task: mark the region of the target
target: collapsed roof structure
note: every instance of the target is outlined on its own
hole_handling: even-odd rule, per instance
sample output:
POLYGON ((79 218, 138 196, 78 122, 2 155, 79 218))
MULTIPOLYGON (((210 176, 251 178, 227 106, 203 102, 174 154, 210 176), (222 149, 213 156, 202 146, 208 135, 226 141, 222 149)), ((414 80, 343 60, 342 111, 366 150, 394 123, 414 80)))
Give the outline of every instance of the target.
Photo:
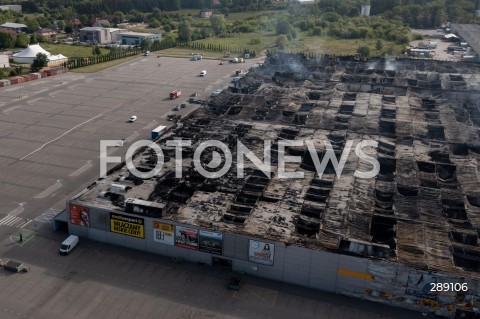
MULTIPOLYGON (((352 58, 342 60, 329 58, 309 59, 302 55, 284 55, 272 56, 261 66, 250 71, 249 75, 237 81, 233 87, 218 96, 157 142, 163 150, 165 163, 160 174, 150 179, 140 180, 123 168, 117 170, 76 199, 76 203, 87 203, 128 212, 126 202, 131 198, 164 205, 167 211, 159 217, 212 230, 234 232, 300 246, 398 262, 419 269, 436 270, 476 277, 480 268, 480 249, 478 242, 480 223, 479 131, 480 121, 480 67, 474 64, 421 60, 383 60, 358 61, 352 58), (327 166, 324 174, 319 178, 308 145, 287 147, 286 155, 299 157, 301 161, 286 163, 286 170, 304 173, 301 179, 277 179, 278 144, 279 140, 307 140, 313 143, 320 161, 325 154, 325 140, 329 140, 338 159, 350 139, 354 150, 361 139, 378 141, 377 147, 367 147, 362 150, 379 161, 381 170, 376 177, 367 179, 356 177, 355 170, 368 171, 372 166, 358 157, 354 151, 349 152, 342 174, 337 176, 332 165, 327 166), (233 167, 223 176, 217 179, 204 178, 193 166, 193 154, 197 146, 208 140, 218 140, 229 146, 233 156, 233 167), (271 140, 272 179, 246 160, 244 179, 236 176, 236 141, 239 140, 261 160, 264 155, 264 140, 271 140), (183 178, 175 178, 175 149, 165 143, 175 139, 192 140, 192 146, 183 148, 183 178)), ((141 152, 133 161, 140 171, 152 170, 158 159, 151 148, 141 152)), ((214 157, 210 148, 202 152, 202 162, 209 163, 214 157)))

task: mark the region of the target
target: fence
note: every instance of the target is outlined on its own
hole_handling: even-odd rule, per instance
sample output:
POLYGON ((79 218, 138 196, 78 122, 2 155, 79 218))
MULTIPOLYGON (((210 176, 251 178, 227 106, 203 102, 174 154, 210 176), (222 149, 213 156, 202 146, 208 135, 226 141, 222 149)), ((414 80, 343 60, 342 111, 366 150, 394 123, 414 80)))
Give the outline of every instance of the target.
POLYGON ((197 42, 177 42, 177 46, 183 48, 188 48, 198 50, 203 50, 221 52, 227 52, 241 54, 250 54, 251 58, 256 56, 256 52, 245 48, 232 47, 225 45, 209 43, 197 42))
POLYGON ((0 87, 4 87, 12 85, 19 84, 30 81, 36 80, 38 79, 61 74, 68 72, 68 68, 52 68, 50 69, 44 70, 40 72, 37 72, 19 76, 15 76, 8 79, 6 79, 0 80, 0 87))
POLYGON ((64 63, 64 66, 69 69, 73 69, 81 67, 86 66, 102 63, 115 60, 137 55, 141 53, 141 49, 137 48, 132 49, 124 50, 118 50, 112 51, 108 54, 101 55, 88 57, 70 58, 69 61, 64 63))

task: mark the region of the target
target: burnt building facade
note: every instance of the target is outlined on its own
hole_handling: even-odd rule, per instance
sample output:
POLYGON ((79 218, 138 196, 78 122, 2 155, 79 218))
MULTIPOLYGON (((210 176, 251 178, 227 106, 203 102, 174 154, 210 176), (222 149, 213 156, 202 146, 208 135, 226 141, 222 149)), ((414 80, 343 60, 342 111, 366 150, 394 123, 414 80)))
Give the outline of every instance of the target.
MULTIPOLYGON (((155 141, 163 150, 164 164, 160 173, 148 179, 138 179, 124 165, 68 201, 70 233, 102 241, 207 264, 222 263, 251 274, 309 287, 407 307, 453 317, 456 312, 472 312, 479 299, 480 249, 478 239, 480 224, 479 129, 480 67, 474 64, 419 60, 399 60, 309 59, 301 55, 276 55, 235 82, 233 87, 214 98, 162 138, 155 141), (194 164, 195 149, 207 140, 221 141, 230 150, 233 162, 229 171, 219 178, 206 178, 194 164), (242 178, 237 173, 238 140, 263 161, 265 154, 265 141, 270 141, 271 173, 267 174, 250 161, 246 160, 242 178), (330 162, 319 176, 314 160, 322 160, 327 153, 326 140, 338 159, 346 157, 341 175, 330 162), (365 179, 356 173, 372 170, 372 164, 358 156, 357 147, 364 140, 375 141, 375 145, 363 147, 362 152, 380 163, 378 174, 365 179), (175 140, 190 140, 192 145, 182 149, 182 177, 175 175, 176 149, 168 143, 175 140), (302 178, 279 178, 279 155, 297 158, 285 164, 285 170, 302 174, 302 178), (450 291, 435 291, 435 284, 452 283, 450 291), (298 141, 297 145, 280 146, 287 141, 298 141), (88 214, 88 224, 81 219, 88 214)), ((139 153, 134 162, 139 170, 147 171, 156 165, 159 156, 149 148, 139 153)), ((214 155, 215 148, 207 148, 201 155, 202 168, 209 171, 208 162, 226 163, 226 155, 214 155)))

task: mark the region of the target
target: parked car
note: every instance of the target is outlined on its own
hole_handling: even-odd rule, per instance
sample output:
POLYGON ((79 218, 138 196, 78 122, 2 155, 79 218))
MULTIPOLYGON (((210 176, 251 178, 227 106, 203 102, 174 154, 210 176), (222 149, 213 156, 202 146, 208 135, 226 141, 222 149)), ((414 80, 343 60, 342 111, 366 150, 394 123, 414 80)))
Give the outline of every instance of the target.
POLYGON ((0 267, 4 267, 4 269, 9 271, 16 272, 27 272, 31 269, 28 267, 24 264, 20 262, 8 259, 6 260, 1 260, 0 258, 0 267))
POLYGON ((219 89, 215 90, 213 93, 212 91, 211 97, 214 97, 219 95, 222 91, 222 89, 219 89))
POLYGON ((129 122, 135 122, 137 120, 137 116, 135 115, 134 115, 129 118, 129 122))
POLYGON ((234 290, 238 291, 239 290, 241 281, 239 277, 233 276, 231 276, 228 285, 228 289, 234 290))
POLYGON ((207 72, 206 70, 202 70, 200 73, 201 78, 202 77, 206 76, 207 72))
POLYGON ((62 255, 68 255, 78 243, 79 241, 79 237, 75 235, 70 235, 68 238, 63 241, 59 249, 59 253, 62 255))

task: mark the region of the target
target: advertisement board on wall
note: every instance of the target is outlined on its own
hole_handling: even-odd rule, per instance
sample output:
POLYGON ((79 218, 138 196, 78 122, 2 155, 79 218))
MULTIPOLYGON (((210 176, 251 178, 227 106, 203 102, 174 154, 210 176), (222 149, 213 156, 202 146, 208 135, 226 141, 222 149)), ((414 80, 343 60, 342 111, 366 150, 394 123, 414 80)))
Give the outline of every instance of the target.
POLYGON ((69 206, 69 219, 71 224, 73 224, 85 227, 90 227, 89 208, 83 206, 71 204, 69 206))
POLYGON ((139 238, 144 238, 144 218, 133 217, 115 213, 110 213, 110 231, 116 233, 139 238))
POLYGON ((175 234, 173 225, 157 222, 153 222, 153 239, 155 242, 159 242, 164 244, 173 245, 174 245, 174 234, 175 234))
POLYGON ((249 245, 249 261, 267 265, 273 265, 274 261, 274 244, 262 242, 260 241, 250 240, 249 245))
POLYGON ((215 232, 200 230, 199 233, 199 250, 203 252, 207 252, 212 254, 223 255, 223 234, 215 232))
POLYGON ((198 250, 198 230, 182 226, 175 226, 175 246, 181 247, 194 250, 198 250))

